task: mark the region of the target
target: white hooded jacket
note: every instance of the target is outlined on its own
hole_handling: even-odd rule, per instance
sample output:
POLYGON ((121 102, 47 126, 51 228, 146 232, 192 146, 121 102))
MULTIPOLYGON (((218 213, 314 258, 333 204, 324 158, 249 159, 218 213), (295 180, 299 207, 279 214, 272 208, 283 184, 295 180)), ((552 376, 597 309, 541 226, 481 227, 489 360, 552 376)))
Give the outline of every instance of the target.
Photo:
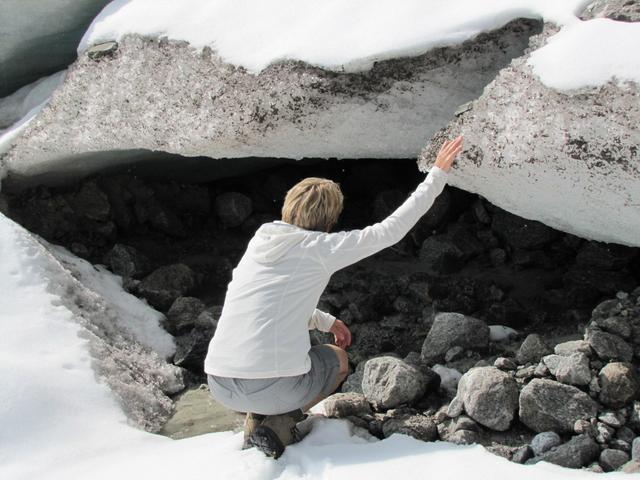
POLYGON ((435 166, 405 202, 384 220, 363 229, 330 233, 311 231, 280 221, 263 224, 255 233, 238 265, 233 271, 216 331, 210 342, 204 365, 205 372, 216 376, 238 378, 266 378, 299 375, 310 371, 311 365, 308 353, 310 346, 309 329, 330 330, 336 317, 315 308, 332 274, 341 269, 396 243, 403 238, 431 206, 446 184, 447 173, 435 166))

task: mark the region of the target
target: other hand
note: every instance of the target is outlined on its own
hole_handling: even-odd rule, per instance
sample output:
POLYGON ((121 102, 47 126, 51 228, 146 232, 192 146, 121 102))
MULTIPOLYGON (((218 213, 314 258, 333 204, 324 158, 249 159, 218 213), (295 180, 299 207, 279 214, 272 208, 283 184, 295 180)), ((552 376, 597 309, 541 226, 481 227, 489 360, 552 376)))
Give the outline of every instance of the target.
POLYGON ((460 152, 462 148, 462 143, 463 137, 462 138, 462 134, 453 140, 445 140, 438 154, 434 165, 440 168, 446 172, 448 172, 455 158, 460 152))
POLYGON ((334 335, 335 343, 339 348, 345 349, 350 346, 352 338, 351 333, 347 326, 340 320, 336 319, 331 327, 330 332, 334 335))

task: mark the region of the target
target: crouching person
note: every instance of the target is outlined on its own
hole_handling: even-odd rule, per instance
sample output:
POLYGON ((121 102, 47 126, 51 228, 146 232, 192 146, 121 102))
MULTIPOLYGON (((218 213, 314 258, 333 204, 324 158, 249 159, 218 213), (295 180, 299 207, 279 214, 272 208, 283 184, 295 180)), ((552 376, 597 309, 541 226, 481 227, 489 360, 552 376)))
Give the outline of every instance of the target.
POLYGON ((331 232, 343 208, 343 196, 338 185, 331 180, 319 178, 306 178, 289 190, 284 201, 281 220, 263 224, 256 232, 232 275, 216 331, 210 342, 204 366, 212 396, 220 403, 236 411, 245 412, 245 448, 253 446, 277 459, 287 446, 298 440, 296 425, 304 416, 303 412, 334 392, 348 374, 348 358, 345 350, 351 343, 351 333, 343 322, 315 307, 332 274, 339 270, 398 242, 428 210, 445 185, 448 170, 461 147, 462 138, 444 144, 431 171, 404 203, 383 221, 359 230, 331 232), (334 334, 336 345, 311 346, 308 330, 313 328, 334 334))

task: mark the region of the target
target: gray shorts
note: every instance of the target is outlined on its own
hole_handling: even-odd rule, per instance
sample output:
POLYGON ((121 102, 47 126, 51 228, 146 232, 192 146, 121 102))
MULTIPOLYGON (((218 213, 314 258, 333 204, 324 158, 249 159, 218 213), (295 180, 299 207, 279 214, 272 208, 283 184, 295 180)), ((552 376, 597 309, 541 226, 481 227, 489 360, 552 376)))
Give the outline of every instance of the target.
POLYGON ((255 379, 244 379, 221 377, 208 374, 208 383, 211 394, 215 400, 230 409, 241 412, 249 412, 267 415, 272 415, 284 413, 304 407, 320 394, 327 396, 333 393, 333 387, 337 381, 340 368, 338 356, 331 348, 325 345, 312 346, 309 352, 311 363, 311 368, 309 372, 297 376, 255 379))

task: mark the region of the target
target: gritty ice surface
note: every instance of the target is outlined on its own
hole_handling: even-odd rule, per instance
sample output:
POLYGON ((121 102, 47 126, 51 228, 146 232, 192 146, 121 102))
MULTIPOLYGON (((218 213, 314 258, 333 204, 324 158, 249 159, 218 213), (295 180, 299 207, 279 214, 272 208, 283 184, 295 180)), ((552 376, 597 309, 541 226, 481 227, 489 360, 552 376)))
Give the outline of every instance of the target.
POLYGON ((634 81, 640 84, 640 23, 622 22, 601 18, 567 26, 551 38, 545 46, 532 53, 528 61, 535 72, 547 86, 560 90, 569 90, 600 85, 605 83, 613 77, 620 81, 634 81))
POLYGON ((328 69, 340 71, 360 71, 369 69, 374 61, 421 54, 435 47, 459 44, 485 31, 496 29, 517 18, 541 18, 562 25, 578 22, 576 15, 590 2, 583 0, 467 0, 408 0, 401 2, 390 0, 328 0, 321 2, 312 0, 197 0, 114 0, 98 15, 81 40, 78 51, 82 52, 90 45, 119 38, 128 33, 187 41, 196 48, 211 46, 228 62, 257 73, 273 62, 285 59, 295 59, 328 69))

